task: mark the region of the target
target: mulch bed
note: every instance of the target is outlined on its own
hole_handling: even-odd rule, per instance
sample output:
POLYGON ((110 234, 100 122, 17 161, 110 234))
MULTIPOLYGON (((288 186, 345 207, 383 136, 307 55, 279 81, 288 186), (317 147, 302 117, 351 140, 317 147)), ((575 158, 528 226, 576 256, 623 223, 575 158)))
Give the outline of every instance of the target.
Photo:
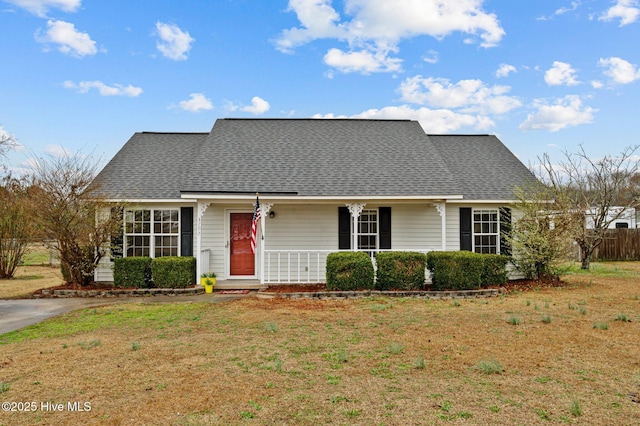
MULTIPOLYGON (((502 288, 508 293, 519 291, 530 291, 535 289, 557 287, 563 287, 567 286, 567 282, 560 280, 543 280, 520 279, 508 281, 510 282, 501 286, 491 286, 488 288, 502 288)), ((264 292, 273 293, 292 293, 315 292, 321 292, 328 291, 325 283, 315 283, 313 284, 290 284, 272 285, 265 289, 264 292)), ((423 289, 426 291, 431 291, 429 284, 423 289)))

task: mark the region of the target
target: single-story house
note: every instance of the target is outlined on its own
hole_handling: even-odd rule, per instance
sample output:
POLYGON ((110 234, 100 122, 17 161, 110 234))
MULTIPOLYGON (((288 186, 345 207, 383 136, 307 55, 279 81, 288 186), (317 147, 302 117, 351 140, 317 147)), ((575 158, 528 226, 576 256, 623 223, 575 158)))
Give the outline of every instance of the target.
MULTIPOLYGON (((102 198, 129 203, 123 216, 122 256, 196 256, 198 273, 217 272, 219 286, 293 282, 324 282, 326 254, 341 250, 357 250, 373 253, 384 250, 470 250, 483 253, 503 253, 508 250, 503 238, 511 223, 512 188, 528 184, 536 178, 494 135, 427 135, 416 120, 321 119, 226 119, 218 119, 209 133, 164 133, 144 132, 134 134, 95 179, 102 198), (261 211, 255 251, 250 250, 251 229, 257 192, 261 211)), ((110 259, 94 273, 96 281, 113 281, 110 259)))

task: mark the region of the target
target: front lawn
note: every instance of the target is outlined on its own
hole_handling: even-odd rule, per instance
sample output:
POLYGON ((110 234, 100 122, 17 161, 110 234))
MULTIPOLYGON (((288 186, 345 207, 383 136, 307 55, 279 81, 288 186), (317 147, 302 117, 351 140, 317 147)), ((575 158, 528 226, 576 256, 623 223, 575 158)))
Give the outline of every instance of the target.
POLYGON ((233 424, 477 424, 637 424, 640 410, 640 282, 636 263, 611 265, 629 272, 566 275, 570 287, 520 292, 489 299, 431 301, 415 299, 374 299, 339 301, 279 300, 244 299, 226 303, 125 304, 78 311, 0 337, 0 390, 3 401, 35 401, 39 406, 36 412, 5 412, 0 415, 0 424, 174 424, 178 425, 233 424), (90 404, 90 411, 42 411, 42 402, 62 403, 77 402, 90 404))

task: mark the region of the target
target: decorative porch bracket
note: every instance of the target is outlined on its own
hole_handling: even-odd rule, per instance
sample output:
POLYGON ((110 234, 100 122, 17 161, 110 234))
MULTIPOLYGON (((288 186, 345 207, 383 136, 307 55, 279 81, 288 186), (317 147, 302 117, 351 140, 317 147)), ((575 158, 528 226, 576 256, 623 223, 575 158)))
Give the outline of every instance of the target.
POLYGON ((211 203, 208 202, 204 203, 198 202, 197 207, 197 218, 196 237, 197 241, 196 262, 197 275, 196 278, 197 282, 199 282, 202 271, 201 269, 202 265, 201 255, 202 245, 202 219, 205 212, 211 203))
POLYGON ((446 203, 434 203, 434 205, 439 214, 441 218, 441 247, 442 251, 446 251, 446 203))
POLYGON ((265 267, 265 253, 264 255, 265 247, 265 235, 266 217, 271 209, 274 203, 260 203, 260 207, 261 217, 260 219, 261 223, 261 228, 260 251, 260 282, 262 286, 265 282, 265 273, 264 275, 265 267))
POLYGON ((358 245, 358 219, 367 203, 351 203, 346 205, 348 209, 351 214, 353 221, 353 238, 352 251, 357 251, 358 245))

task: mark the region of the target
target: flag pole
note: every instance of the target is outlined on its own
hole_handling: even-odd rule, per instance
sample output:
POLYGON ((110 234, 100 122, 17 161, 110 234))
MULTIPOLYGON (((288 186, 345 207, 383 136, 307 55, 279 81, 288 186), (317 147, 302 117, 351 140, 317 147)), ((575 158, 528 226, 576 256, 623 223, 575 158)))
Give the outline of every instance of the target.
MULTIPOLYGON (((260 268, 259 272, 260 276, 260 285, 264 285, 265 280, 264 273, 265 258, 264 253, 264 237, 265 219, 265 215, 262 210, 262 206, 257 206, 260 210, 260 236, 261 234, 260 243, 260 268)), ((260 202, 259 201, 259 194, 260 193, 256 192, 256 203, 260 202)))

